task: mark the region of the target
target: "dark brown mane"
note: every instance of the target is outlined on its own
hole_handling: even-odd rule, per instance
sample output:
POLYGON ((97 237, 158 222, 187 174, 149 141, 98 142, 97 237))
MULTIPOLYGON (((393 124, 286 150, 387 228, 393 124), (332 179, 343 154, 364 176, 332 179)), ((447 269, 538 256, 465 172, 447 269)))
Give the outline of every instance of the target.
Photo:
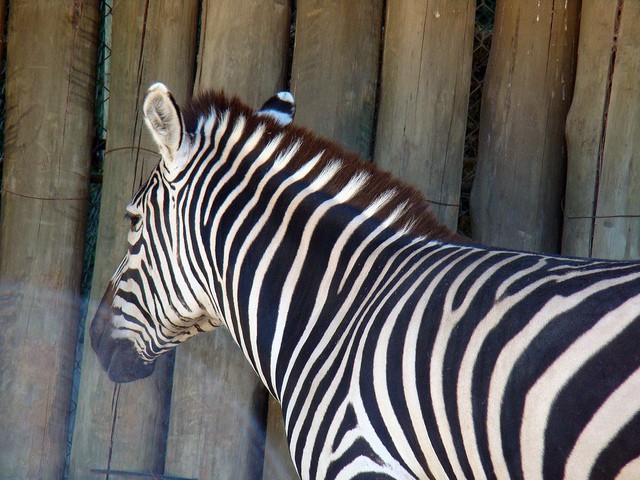
POLYGON ((308 129, 292 124, 283 126, 268 117, 255 115, 255 110, 245 104, 236 97, 228 97, 222 92, 213 91, 197 95, 182 111, 187 132, 194 133, 200 119, 209 115, 229 110, 232 118, 242 115, 247 119, 247 127, 251 130, 261 124, 266 124, 268 133, 284 133, 282 145, 292 145, 298 141, 302 141, 298 153, 290 164, 294 168, 298 168, 320 152, 325 152, 314 171, 317 175, 331 160, 341 160, 342 166, 325 190, 330 194, 334 194, 341 190, 353 176, 363 171, 370 175, 365 186, 349 203, 360 209, 365 208, 381 195, 390 190, 395 191, 395 195, 377 215, 378 219, 384 219, 399 205, 406 204, 404 212, 394 224, 398 228, 408 226, 411 233, 430 239, 458 243, 466 240, 438 221, 430 210, 428 202, 416 188, 398 179, 391 174, 380 169, 371 162, 367 162, 354 153, 348 152, 336 143, 316 135, 308 129))

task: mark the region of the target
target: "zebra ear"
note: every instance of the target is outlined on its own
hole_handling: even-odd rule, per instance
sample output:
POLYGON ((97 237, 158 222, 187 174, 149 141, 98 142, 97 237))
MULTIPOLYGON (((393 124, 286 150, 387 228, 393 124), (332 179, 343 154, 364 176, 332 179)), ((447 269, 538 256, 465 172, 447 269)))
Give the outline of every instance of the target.
POLYGON ((184 125, 181 113, 177 104, 171 93, 165 85, 161 83, 154 83, 149 89, 145 98, 143 107, 145 122, 159 149, 163 161, 168 169, 171 170, 176 159, 176 154, 182 141, 184 125))
POLYGON ((272 118, 282 125, 286 125, 292 122, 295 114, 295 104, 293 95, 287 91, 282 91, 267 100, 257 113, 259 115, 268 116, 272 118))

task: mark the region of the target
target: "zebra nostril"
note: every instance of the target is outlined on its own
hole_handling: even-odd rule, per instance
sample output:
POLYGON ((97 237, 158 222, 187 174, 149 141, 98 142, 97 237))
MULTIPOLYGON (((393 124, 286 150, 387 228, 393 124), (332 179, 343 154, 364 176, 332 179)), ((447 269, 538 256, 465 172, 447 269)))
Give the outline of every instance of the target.
POLYGON ((106 370, 111 380, 117 383, 125 383, 145 378, 152 374, 155 366, 155 362, 147 362, 142 359, 136 351, 133 343, 127 340, 117 340, 114 342, 116 346, 111 355, 109 364, 106 370))
POLYGON ((114 338, 113 333, 114 329, 110 323, 111 315, 105 314, 99 310, 93 320, 90 329, 91 345, 99 360, 102 367, 108 374, 111 380, 118 383, 125 383, 150 376, 154 369, 154 363, 145 361, 138 353, 133 342, 127 339, 119 338, 114 338))
POLYGON ((91 345, 99 360, 103 369, 107 372, 111 380, 118 383, 124 383, 147 377, 153 372, 155 363, 146 361, 139 355, 132 341, 121 336, 113 324, 113 313, 112 306, 115 290, 112 284, 110 283, 91 323, 90 330, 91 345))

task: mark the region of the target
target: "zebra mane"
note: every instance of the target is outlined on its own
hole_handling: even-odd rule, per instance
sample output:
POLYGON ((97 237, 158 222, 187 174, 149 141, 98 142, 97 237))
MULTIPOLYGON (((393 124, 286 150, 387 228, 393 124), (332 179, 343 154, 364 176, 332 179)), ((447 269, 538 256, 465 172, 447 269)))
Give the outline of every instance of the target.
POLYGON ((245 116, 247 131, 252 131, 260 125, 265 125, 265 132, 271 135, 283 134, 282 146, 288 147, 300 141, 299 151, 287 167, 297 169, 323 151, 321 159, 310 174, 317 175, 332 161, 340 161, 341 167, 336 175, 323 190, 332 195, 337 194, 354 176, 364 174, 368 176, 365 186, 348 203, 363 210, 373 204, 379 198, 393 192, 392 198, 374 215, 382 221, 399 208, 402 212, 393 223, 393 227, 407 230, 410 234, 448 243, 467 243, 466 239, 438 221, 430 209, 428 202, 419 190, 384 171, 371 162, 367 162, 355 153, 349 152, 334 142, 318 136, 309 129, 294 124, 282 125, 268 116, 256 114, 255 110, 236 97, 227 96, 223 91, 207 91, 196 96, 182 108, 186 131, 193 135, 204 118, 229 112, 231 122, 239 116, 245 116))

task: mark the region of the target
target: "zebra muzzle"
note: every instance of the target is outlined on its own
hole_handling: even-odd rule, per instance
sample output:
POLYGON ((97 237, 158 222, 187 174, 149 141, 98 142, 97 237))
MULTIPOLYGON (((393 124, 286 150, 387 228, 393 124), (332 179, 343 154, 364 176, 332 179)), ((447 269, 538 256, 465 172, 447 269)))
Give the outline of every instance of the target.
POLYGON ((110 284, 91 323, 90 334, 92 348, 97 355, 103 368, 108 374, 111 380, 118 383, 124 383, 148 377, 154 371, 154 363, 145 361, 138 353, 132 341, 115 335, 117 331, 113 324, 113 315, 111 307, 114 295, 114 287, 110 284))

